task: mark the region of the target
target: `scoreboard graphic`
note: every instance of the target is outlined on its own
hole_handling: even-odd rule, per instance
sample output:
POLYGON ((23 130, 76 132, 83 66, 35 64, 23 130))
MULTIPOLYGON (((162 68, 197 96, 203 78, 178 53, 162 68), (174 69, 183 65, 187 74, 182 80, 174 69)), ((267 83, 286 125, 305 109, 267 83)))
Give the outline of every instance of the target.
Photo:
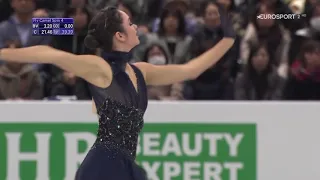
POLYGON ((50 36, 55 35, 53 36, 68 35, 74 35, 74 22, 73 18, 32 18, 32 34, 35 36, 50 36))

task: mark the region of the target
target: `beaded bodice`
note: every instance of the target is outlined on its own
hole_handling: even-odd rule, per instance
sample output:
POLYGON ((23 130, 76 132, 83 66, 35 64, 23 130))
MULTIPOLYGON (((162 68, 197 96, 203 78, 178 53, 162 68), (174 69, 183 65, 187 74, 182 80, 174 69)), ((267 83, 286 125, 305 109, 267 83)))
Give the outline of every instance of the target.
POLYGON ((143 116, 147 106, 147 96, 146 85, 142 74, 138 68, 133 65, 131 65, 135 73, 137 80, 137 91, 135 88, 129 77, 125 71, 125 67, 130 57, 130 53, 120 52, 114 52, 103 55, 104 59, 110 64, 113 72, 113 78, 109 88, 100 88, 90 84, 90 89, 93 96, 93 99, 96 105, 99 119, 99 127, 96 141, 93 148, 101 147, 112 151, 115 156, 118 152, 126 155, 130 158, 135 159, 138 137, 139 133, 143 126, 143 116))

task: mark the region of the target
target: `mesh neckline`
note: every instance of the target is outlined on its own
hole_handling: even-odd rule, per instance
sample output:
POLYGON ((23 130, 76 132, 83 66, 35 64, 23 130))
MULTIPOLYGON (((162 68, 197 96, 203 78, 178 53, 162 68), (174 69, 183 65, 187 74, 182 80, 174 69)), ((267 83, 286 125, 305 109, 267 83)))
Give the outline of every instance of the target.
POLYGON ((102 55, 105 60, 109 63, 111 63, 117 66, 120 70, 124 72, 126 67, 126 65, 130 60, 132 56, 132 53, 130 52, 117 51, 114 51, 110 52, 104 52, 102 55))

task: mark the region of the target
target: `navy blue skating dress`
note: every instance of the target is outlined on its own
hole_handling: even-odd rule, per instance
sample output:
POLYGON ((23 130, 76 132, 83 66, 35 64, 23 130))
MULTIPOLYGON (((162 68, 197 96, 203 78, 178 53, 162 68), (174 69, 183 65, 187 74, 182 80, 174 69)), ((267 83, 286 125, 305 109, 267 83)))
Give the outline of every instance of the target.
POLYGON ((139 69, 131 64, 137 78, 137 91, 125 71, 126 64, 130 58, 130 53, 122 52, 112 52, 104 55, 104 59, 110 64, 113 74, 112 82, 108 88, 101 88, 90 84, 90 89, 96 106, 99 119, 99 127, 96 140, 93 146, 78 169, 75 180, 147 180, 145 171, 135 163, 136 152, 138 137, 144 123, 143 116, 147 107, 147 93, 146 86, 143 75, 139 69))

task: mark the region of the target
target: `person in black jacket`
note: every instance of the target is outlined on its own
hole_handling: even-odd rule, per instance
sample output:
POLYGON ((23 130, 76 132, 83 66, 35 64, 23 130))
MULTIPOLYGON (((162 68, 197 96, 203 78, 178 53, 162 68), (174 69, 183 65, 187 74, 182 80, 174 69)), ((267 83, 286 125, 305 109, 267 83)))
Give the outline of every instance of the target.
MULTIPOLYGON (((185 98, 191 100, 228 100, 233 99, 233 94, 231 77, 231 70, 234 63, 237 59, 237 53, 233 53, 237 45, 235 45, 226 53, 218 63, 211 67, 203 73, 197 78, 193 80, 186 82, 184 93, 185 98)), ((221 29, 220 24, 219 12, 223 11, 223 7, 214 1, 205 1, 202 5, 204 21, 204 25, 199 27, 193 36, 192 41, 190 45, 190 59, 198 56, 204 52, 211 48, 223 38, 223 33, 221 29)))
MULTIPOLYGON (((91 18, 91 15, 88 9, 84 8, 70 7, 64 11, 64 17, 70 17, 74 18, 74 26, 75 34, 72 36, 55 36, 52 40, 51 46, 57 49, 61 50, 75 54, 81 55, 86 54, 96 54, 96 50, 91 50, 85 47, 84 43, 84 39, 86 35, 87 31, 88 24, 91 18)), ((84 83, 82 79, 79 79, 74 75, 72 73, 66 72, 52 65, 44 65, 41 71, 45 78, 45 96, 51 96, 64 95, 68 96, 75 95, 77 96, 77 93, 83 93, 80 96, 81 99, 86 99, 91 98, 88 91, 84 88, 77 87, 78 85, 86 87, 86 83, 84 83), (83 96, 85 91, 87 95, 83 96)))
POLYGON ((289 79, 286 88, 284 92, 284 96, 286 100, 320 100, 320 43, 311 39, 310 41, 306 42, 301 49, 300 56, 292 63, 289 79))

